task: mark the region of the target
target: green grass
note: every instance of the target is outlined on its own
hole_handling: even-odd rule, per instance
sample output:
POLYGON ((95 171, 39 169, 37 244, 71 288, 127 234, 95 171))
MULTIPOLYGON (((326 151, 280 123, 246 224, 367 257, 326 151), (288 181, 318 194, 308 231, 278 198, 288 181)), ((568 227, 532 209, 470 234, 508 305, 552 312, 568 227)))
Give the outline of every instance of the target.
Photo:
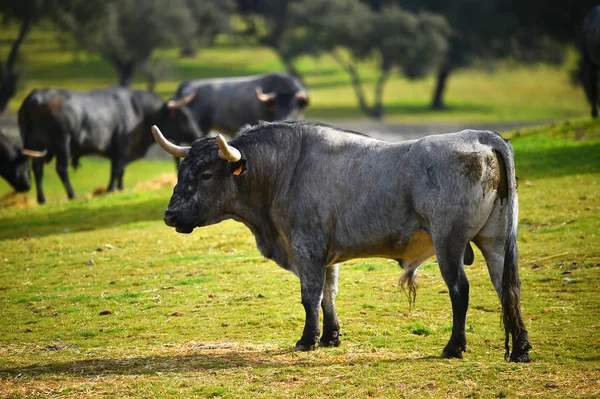
MULTIPOLYGON (((433 78, 412 82, 395 73, 385 88, 385 111, 387 120, 416 122, 449 120, 472 121, 554 120, 588 115, 588 110, 582 89, 570 85, 568 72, 574 62, 573 53, 565 65, 558 67, 544 65, 527 67, 508 62, 499 63, 492 73, 484 66, 456 71, 449 80, 446 97, 448 108, 440 113, 427 109, 434 86, 433 78)), ((10 109, 15 113, 26 94, 33 88, 48 87, 61 87, 82 90, 111 86, 117 84, 117 76, 112 67, 96 55, 81 54, 77 60, 71 52, 58 47, 52 30, 41 26, 33 30, 21 48, 21 64, 25 72, 25 84, 10 103, 10 109)), ((254 46, 238 47, 220 41, 215 47, 202 49, 194 59, 180 59, 176 49, 159 51, 156 55, 172 63, 173 73, 157 85, 157 92, 165 98, 172 96, 181 81, 194 78, 247 75, 285 69, 276 55, 270 49, 254 46)), ((312 104, 307 114, 307 118, 319 120, 353 119, 362 117, 348 76, 329 56, 316 59, 306 57, 299 60, 297 66, 304 75, 312 96, 312 104)), ((359 67, 368 97, 372 95, 377 73, 373 63, 366 62, 359 67)), ((11 40, 18 33, 14 26, 2 26, 0 32, 5 40, 0 40, 0 57, 5 58, 8 53, 11 40)), ((145 84, 138 79, 134 84, 134 88, 144 88, 145 84)))
MULTIPOLYGON (((516 151, 520 204, 520 267, 523 313, 533 347, 531 364, 510 364, 503 360, 503 333, 500 327, 500 307, 480 253, 467 271, 472 288, 467 323, 468 351, 462 361, 438 358, 451 333, 452 318, 447 289, 432 258, 421 268, 416 307, 412 309, 397 283, 401 271, 395 262, 378 259, 355 260, 342 265, 337 307, 343 335, 341 347, 296 354, 292 350, 305 322, 297 278, 261 257, 248 230, 236 222, 226 222, 180 236, 160 220, 170 195, 170 187, 146 191, 133 190, 97 198, 0 211, 0 397, 139 397, 272 398, 305 397, 399 398, 428 397, 595 397, 600 391, 600 238, 600 122, 574 121, 509 134, 516 151)), ((152 162, 142 161, 127 176, 141 181, 149 177, 152 162)), ((88 162, 83 166, 92 170, 104 168, 103 163, 88 162)))

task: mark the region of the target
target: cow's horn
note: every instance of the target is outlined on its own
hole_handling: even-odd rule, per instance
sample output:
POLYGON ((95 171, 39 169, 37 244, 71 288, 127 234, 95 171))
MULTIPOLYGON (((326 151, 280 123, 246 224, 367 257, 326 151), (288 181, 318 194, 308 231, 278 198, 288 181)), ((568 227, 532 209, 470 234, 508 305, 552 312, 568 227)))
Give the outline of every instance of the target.
POLYGON ((304 91, 300 91, 295 94, 296 99, 302 99, 306 101, 307 102, 309 101, 309 97, 308 92, 304 91))
POLYGON ((219 149, 218 153, 219 157, 230 162, 236 162, 241 159, 241 155, 239 151, 235 148, 229 145, 223 136, 219 134, 216 138, 219 149))
POLYGON ((261 87, 257 87, 256 90, 257 97, 263 102, 266 102, 274 100, 277 96, 277 92, 263 93, 263 92, 261 87))
POLYGON ((197 93, 193 93, 183 98, 176 101, 175 100, 171 100, 167 102, 167 107, 171 109, 177 109, 188 104, 189 102, 193 100, 197 93))
POLYGON ((189 153, 190 147, 184 147, 173 144, 167 140, 156 125, 153 125, 151 128, 152 133, 157 143, 168 153, 176 157, 184 158, 189 153))
POLYGON ((47 154, 47 150, 41 151, 37 151, 26 149, 22 149, 21 152, 21 154, 29 157, 35 158, 39 158, 43 157, 47 154))

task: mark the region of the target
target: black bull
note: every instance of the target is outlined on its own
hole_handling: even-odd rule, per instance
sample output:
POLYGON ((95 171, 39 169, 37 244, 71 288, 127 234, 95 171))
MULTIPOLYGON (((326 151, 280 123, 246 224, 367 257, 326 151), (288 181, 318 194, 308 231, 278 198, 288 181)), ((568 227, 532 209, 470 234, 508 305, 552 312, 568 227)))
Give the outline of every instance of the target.
POLYGON ((254 235, 261 254, 300 277, 302 303, 307 314, 303 335, 296 345, 296 350, 311 350, 318 342, 322 346, 339 346, 339 327, 334 304, 337 291, 338 263, 360 257, 382 257, 396 260, 405 271, 401 279, 414 292, 417 267, 429 257, 436 255, 441 273, 449 290, 453 314, 452 335, 442 353, 443 357, 461 357, 466 348, 465 322, 469 295, 469 284, 464 269, 465 259, 472 262, 471 241, 479 247, 485 258, 493 284, 502 303, 506 340, 506 356, 516 362, 528 362, 530 346, 520 311, 520 282, 517 269, 517 191, 512 147, 496 133, 470 130, 400 143, 388 143, 321 124, 297 122, 260 123, 245 131, 229 144, 221 137, 200 139, 190 147, 179 147, 167 141, 155 126, 152 131, 161 146, 173 155, 183 157, 176 186, 164 217, 165 223, 183 233, 191 233, 194 228, 232 219, 244 223, 254 235), (320 340, 319 307, 324 311, 323 330, 320 340), (508 346, 512 336, 512 353, 508 346))
POLYGON ((216 130, 233 137, 242 126, 256 124, 259 120, 268 121, 302 119, 305 108, 309 105, 309 97, 306 89, 299 80, 287 74, 281 73, 266 74, 243 77, 204 79, 183 82, 179 87, 176 94, 176 98, 182 98, 191 94, 195 94, 194 98, 187 106, 193 114, 203 134, 207 135, 211 130, 216 130))
POLYGON ((45 153, 21 148, 10 141, 5 135, 0 132, 0 174, 16 191, 21 192, 29 191, 31 185, 28 165, 30 157, 35 158, 43 157, 45 153))
POLYGON ((186 142, 190 143, 199 138, 201 134, 193 117, 184 105, 192 99, 191 97, 175 101, 165 102, 153 93, 122 88, 111 88, 86 92, 81 92, 58 89, 33 90, 25 99, 19 110, 18 117, 22 140, 28 148, 48 151, 45 159, 34 159, 32 164, 37 190, 37 199, 40 204, 45 202, 42 184, 43 176, 43 164, 56 156, 56 170, 70 199, 76 197, 68 176, 68 163, 70 158, 73 167, 77 167, 81 156, 91 154, 101 155, 111 159, 111 173, 107 191, 123 188, 123 177, 125 166, 129 163, 144 156, 147 150, 154 142, 148 131, 153 124, 162 123, 170 126, 171 139, 179 143, 186 142))

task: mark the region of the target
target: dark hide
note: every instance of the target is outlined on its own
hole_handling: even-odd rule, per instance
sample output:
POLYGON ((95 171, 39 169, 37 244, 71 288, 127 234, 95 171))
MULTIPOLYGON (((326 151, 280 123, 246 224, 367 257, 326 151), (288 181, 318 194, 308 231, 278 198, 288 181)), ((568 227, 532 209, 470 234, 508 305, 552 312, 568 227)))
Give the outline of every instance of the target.
POLYGON ((15 145, 4 135, 0 131, 0 174, 16 191, 21 192, 29 191, 31 185, 29 167, 28 157, 22 155, 19 147, 15 145))
POLYGON ((295 97, 297 93, 306 92, 306 89, 299 80, 287 74, 279 73, 242 77, 207 79, 187 81, 181 84, 177 91, 176 98, 181 98, 195 92, 195 98, 188 106, 193 113, 203 134, 207 135, 211 130, 216 130, 233 137, 242 126, 256 124, 259 120, 266 121, 301 119, 308 104, 307 99, 295 97), (261 89, 263 93, 276 93, 276 98, 271 101, 261 101, 258 97, 256 91, 257 87, 261 89))
MULTIPOLYGON (((70 199, 76 197, 68 177, 68 160, 75 167, 79 165, 79 158, 85 155, 94 154, 110 158, 111 162, 111 173, 107 191, 123 188, 123 175, 126 164, 144 156, 149 147, 154 143, 149 127, 154 124, 163 124, 169 126, 170 138, 175 142, 193 142, 201 135, 198 127, 189 111, 184 107, 177 109, 170 109, 165 102, 153 93, 142 91, 134 91, 124 88, 112 88, 87 92, 80 92, 57 89, 33 90, 25 99, 19 111, 19 124, 22 138, 25 146, 31 149, 48 151, 47 161, 56 156, 56 168, 70 199)), ((45 198, 42 187, 43 171, 43 160, 35 159, 32 164, 35 177, 39 203, 45 203, 45 198)))

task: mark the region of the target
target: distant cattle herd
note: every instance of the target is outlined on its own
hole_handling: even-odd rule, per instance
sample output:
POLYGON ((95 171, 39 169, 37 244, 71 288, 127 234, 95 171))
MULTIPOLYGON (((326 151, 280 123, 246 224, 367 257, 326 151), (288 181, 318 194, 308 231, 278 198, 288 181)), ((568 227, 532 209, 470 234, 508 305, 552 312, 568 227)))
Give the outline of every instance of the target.
POLYGON ((31 184, 28 158, 32 158, 31 164, 36 184, 38 204, 46 201, 42 185, 44 164, 56 157, 56 170, 70 200, 76 196, 69 179, 68 170, 69 161, 75 169, 81 156, 93 154, 110 158, 111 169, 107 191, 122 190, 125 165, 144 156, 154 140, 150 132, 150 125, 159 125, 164 128, 169 139, 176 143, 191 143, 215 130, 233 136, 242 126, 264 120, 269 121, 300 118, 309 103, 309 94, 300 81, 286 74, 272 73, 241 78, 233 78, 194 80, 182 83, 173 99, 165 102, 152 92, 122 88, 101 89, 85 92, 51 88, 31 90, 18 111, 18 118, 22 147, 0 134, 0 173, 16 191, 29 191, 31 184))

